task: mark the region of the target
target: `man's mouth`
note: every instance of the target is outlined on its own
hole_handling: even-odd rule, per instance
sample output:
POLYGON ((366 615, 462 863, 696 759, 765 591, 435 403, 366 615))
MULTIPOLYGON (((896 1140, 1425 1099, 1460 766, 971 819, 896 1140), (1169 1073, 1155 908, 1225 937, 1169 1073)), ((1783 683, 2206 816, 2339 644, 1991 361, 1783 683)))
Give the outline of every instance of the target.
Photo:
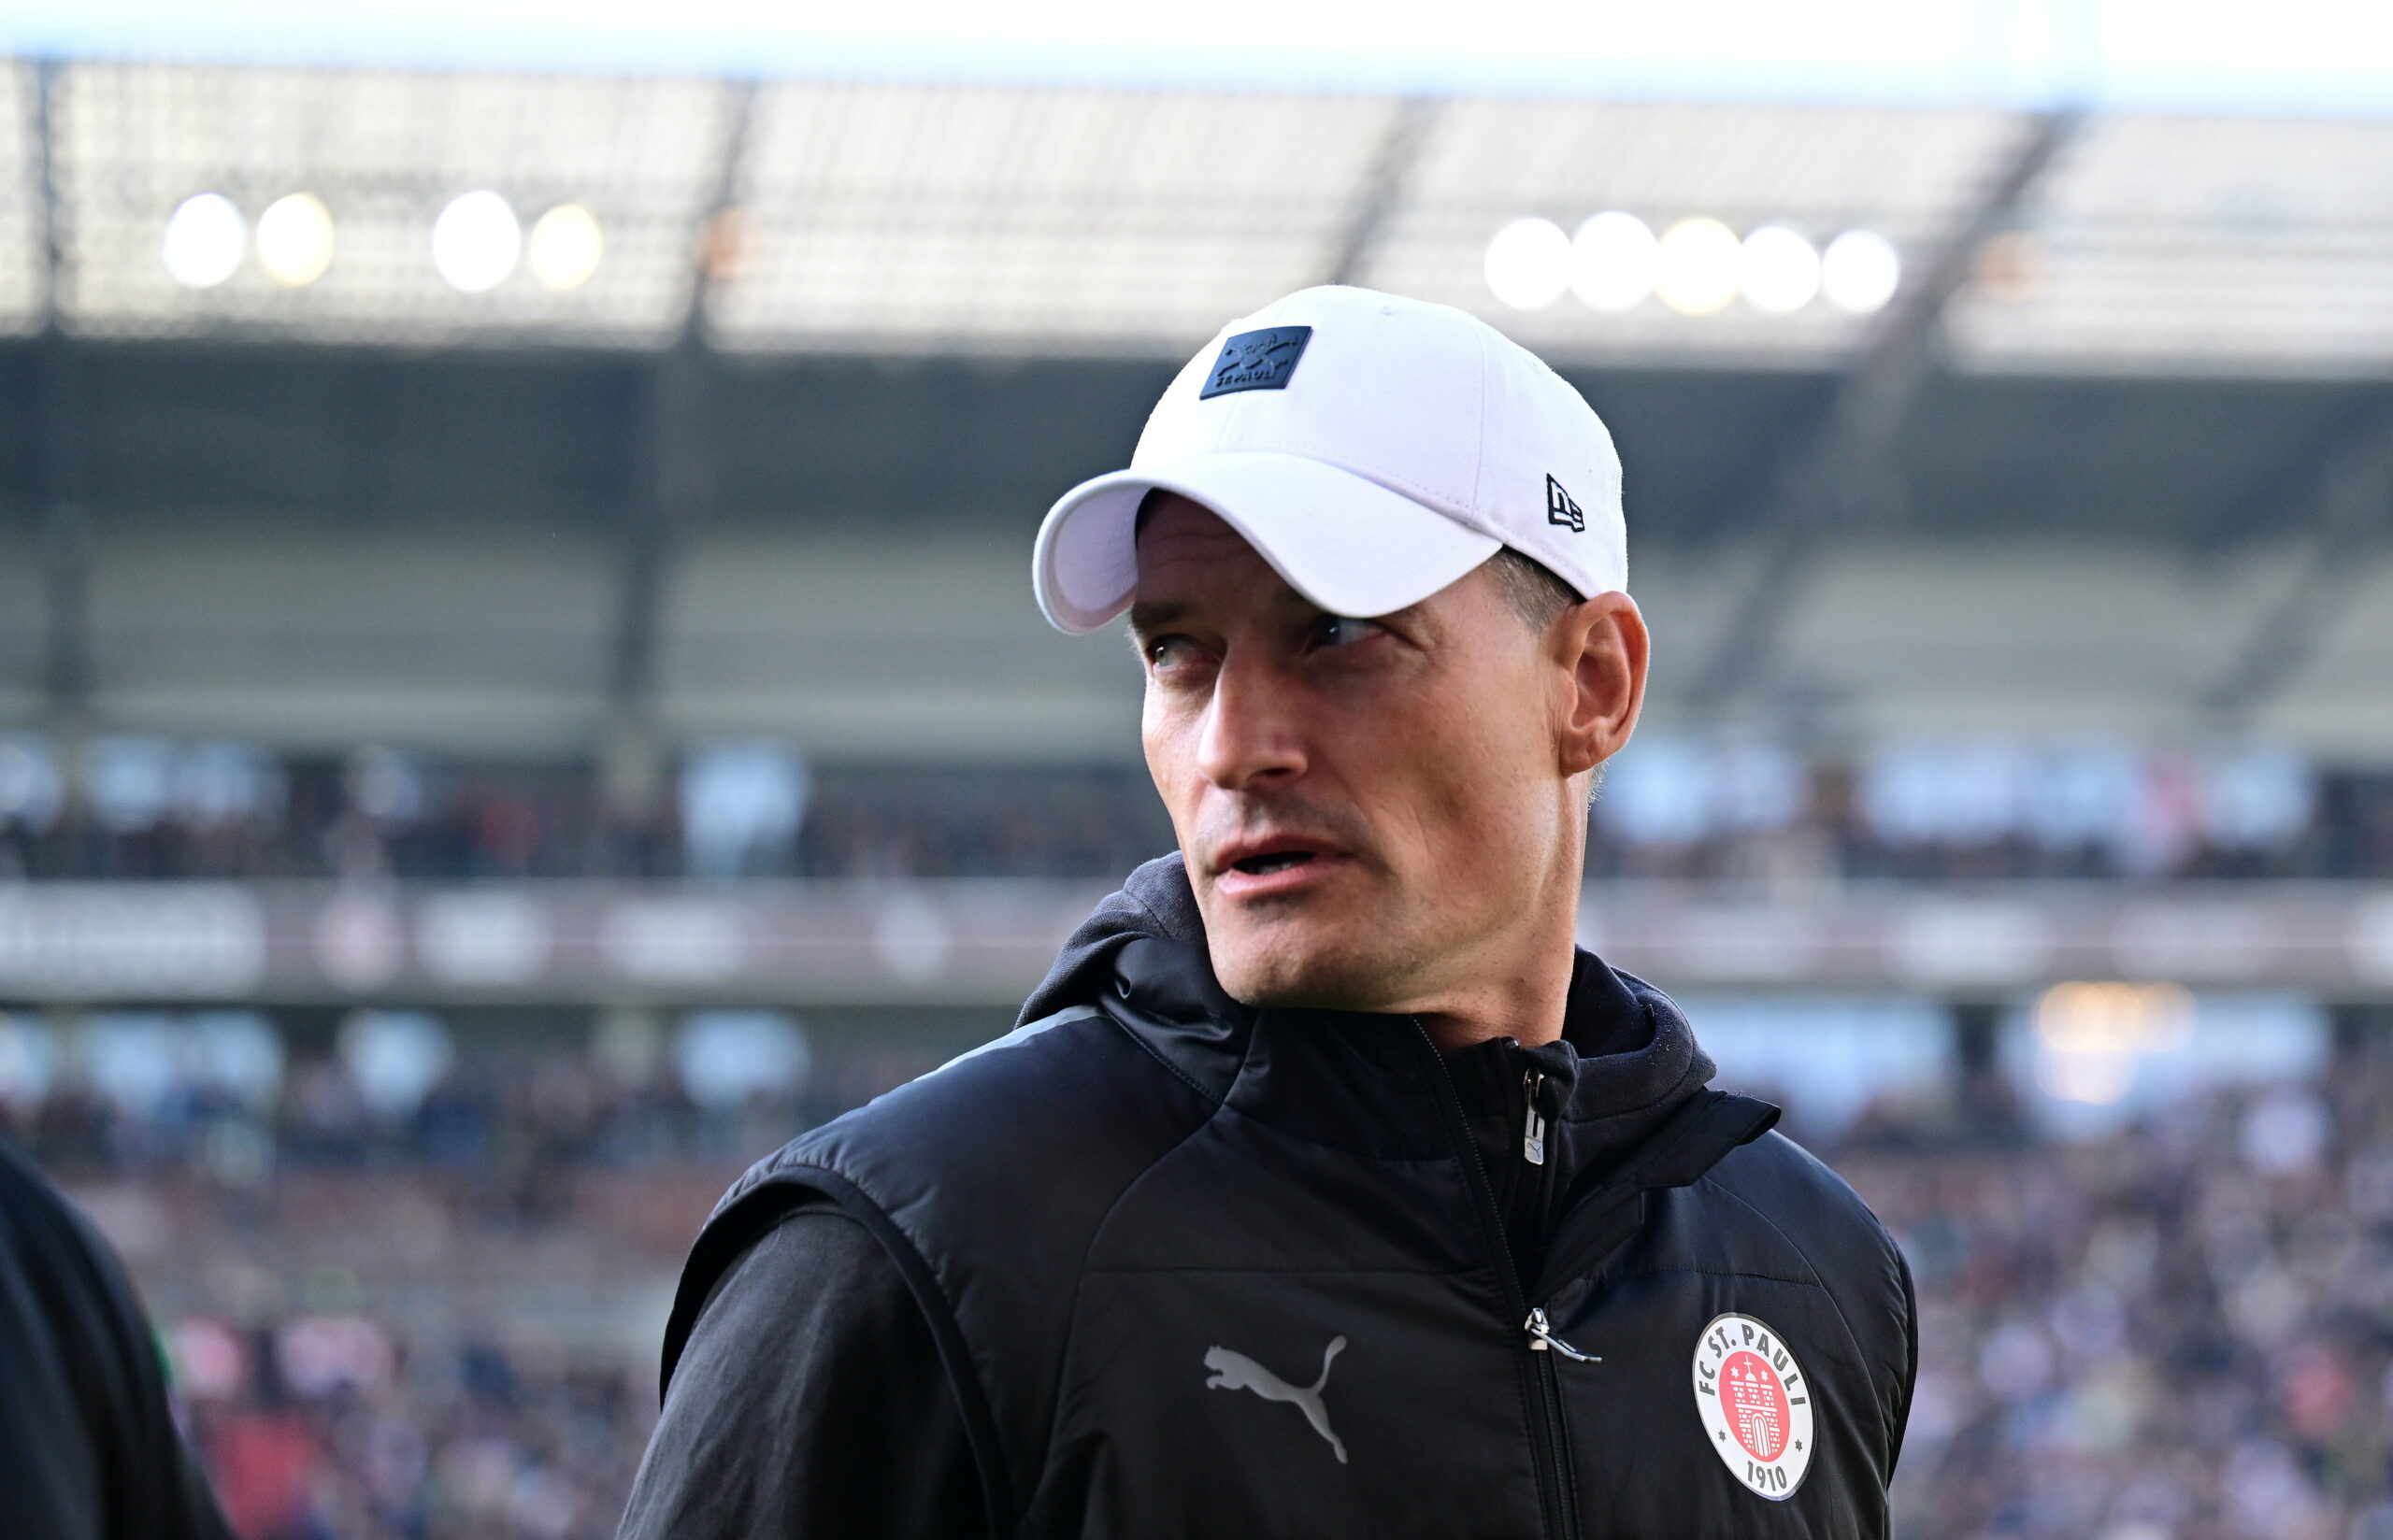
POLYGON ((1337 865, 1341 852, 1327 844, 1312 844, 1282 836, 1227 843, 1217 851, 1213 889, 1224 897, 1235 900, 1261 899, 1289 895, 1313 886, 1337 865))
POLYGON ((1288 849, 1248 857, 1232 863, 1232 869, 1252 876, 1263 876, 1311 862, 1315 859, 1315 852, 1299 849, 1288 849))

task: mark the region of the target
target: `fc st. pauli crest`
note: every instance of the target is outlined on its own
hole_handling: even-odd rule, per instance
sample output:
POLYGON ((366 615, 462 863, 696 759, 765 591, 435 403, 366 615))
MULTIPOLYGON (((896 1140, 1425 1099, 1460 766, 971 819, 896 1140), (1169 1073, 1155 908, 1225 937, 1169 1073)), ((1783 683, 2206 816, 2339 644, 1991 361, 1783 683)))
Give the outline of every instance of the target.
POLYGON ((1695 1398, 1707 1440, 1733 1475, 1755 1493, 1771 1500, 1786 1500, 1800 1485, 1814 1451, 1812 1388, 1794 1354, 1779 1334, 1755 1317, 1725 1313, 1708 1323, 1698 1340, 1692 1365, 1695 1398))

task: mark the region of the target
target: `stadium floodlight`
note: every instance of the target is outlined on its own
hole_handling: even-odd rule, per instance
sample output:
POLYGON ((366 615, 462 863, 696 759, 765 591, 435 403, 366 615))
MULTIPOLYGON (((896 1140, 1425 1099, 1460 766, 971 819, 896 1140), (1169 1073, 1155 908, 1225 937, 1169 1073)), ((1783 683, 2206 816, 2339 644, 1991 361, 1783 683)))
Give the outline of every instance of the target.
POLYGON ((2192 995, 2180 985, 2072 981, 2055 984, 2046 990, 2034 1007, 2032 1022, 2037 1048, 2034 1073, 2039 1088, 2059 1100, 2099 1105, 2121 1102, 2135 1084, 2140 1057, 2184 1048, 2197 1010, 2192 995))
POLYGON ((1583 303, 1600 312, 1621 312, 1632 308, 1653 292, 1659 262, 1657 238, 1648 225, 1634 215, 1615 210, 1597 214, 1582 223, 1572 242, 1571 291, 1583 303))
POLYGON ((1527 217, 1505 225, 1492 239, 1485 253, 1484 269, 1489 289, 1498 300, 1510 307, 1525 311, 1541 309, 1559 298, 1571 280, 1572 249, 1570 237, 1552 221, 1527 217))
POLYGON ((1659 238, 1655 292, 1669 307, 1688 316, 1711 315, 1723 309, 1737 297, 1741 276, 1741 243, 1727 225, 1714 219, 1698 217, 1681 220, 1659 238))
POLYGON ((1821 258, 1812 243, 1799 234, 1782 225, 1766 225, 1747 234, 1741 250, 1740 282, 1746 300, 1758 310, 1774 315, 1791 314, 1811 303, 1821 288, 1821 258))
POLYGON ((320 199, 307 192, 293 192, 275 201, 261 214, 255 233, 259 261, 270 278, 281 286, 294 288, 309 285, 323 275, 335 256, 335 228, 329 210, 320 199))
POLYGON ((1900 257, 1891 241, 1874 232, 1856 228, 1835 237, 1822 257, 1821 285, 1830 304, 1851 314, 1865 315, 1882 309, 1892 298, 1900 281, 1900 257))
POLYGON ((465 193, 446 205, 431 231, 434 266, 450 285, 462 292, 480 293, 496 287, 513 272, 522 254, 523 234, 519 221, 505 198, 495 192, 481 190, 465 193))
POLYGON ((586 208, 577 204, 562 204, 548 210, 533 225, 525 250, 525 264, 535 279, 545 289, 561 292, 578 289, 595 273, 603 253, 603 236, 597 219, 586 208))
POLYGON ((187 198, 174 209, 166 223, 162 247, 162 258, 170 276, 180 285, 194 289, 214 288, 230 278, 239 268, 247 249, 249 234, 244 215, 231 200, 220 193, 205 192, 187 198))

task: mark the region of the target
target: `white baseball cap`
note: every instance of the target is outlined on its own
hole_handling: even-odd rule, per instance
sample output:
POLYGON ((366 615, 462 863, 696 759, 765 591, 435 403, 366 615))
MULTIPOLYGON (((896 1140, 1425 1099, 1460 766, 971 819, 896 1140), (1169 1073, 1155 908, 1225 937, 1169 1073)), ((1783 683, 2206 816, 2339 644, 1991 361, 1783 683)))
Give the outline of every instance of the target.
POLYGON ((1228 325, 1180 372, 1153 410, 1127 469, 1082 482, 1051 507, 1035 542, 1034 580, 1041 611, 1062 632, 1090 633, 1125 611, 1137 588, 1136 515, 1146 494, 1159 488, 1192 499, 1233 526, 1291 586, 1327 612, 1368 619, 1426 600, 1508 546, 1546 566, 1583 598, 1626 588, 1626 560, 1619 459, 1606 428, 1577 392, 1528 351, 1463 310, 1358 288, 1326 286, 1304 289, 1228 325))

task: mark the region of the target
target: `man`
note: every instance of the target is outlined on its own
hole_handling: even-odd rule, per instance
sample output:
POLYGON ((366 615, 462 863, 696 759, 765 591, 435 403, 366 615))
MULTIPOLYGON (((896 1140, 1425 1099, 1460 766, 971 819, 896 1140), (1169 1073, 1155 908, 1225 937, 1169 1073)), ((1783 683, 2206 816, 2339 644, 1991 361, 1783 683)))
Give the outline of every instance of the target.
POLYGON ((1883 1535, 1915 1360, 1910 1284, 1899 1251, 1841 1180, 1770 1130, 1776 1109, 1707 1089, 1713 1068, 1668 999, 1573 947, 1588 798, 1598 766, 1629 739, 1644 692, 1648 636, 1627 595, 1617 457, 1596 415, 1536 359, 1462 312, 1347 287, 1306 290, 1225 329, 1165 392, 1128 470, 1082 485, 1050 511, 1034 557, 1040 606, 1061 630, 1091 632, 1126 610, 1146 674, 1143 745, 1181 852, 1143 867, 1075 934, 1012 1034, 791 1144, 732 1189, 696 1242, 666 1335, 665 1411, 624 1523, 627 1535, 1707 1537, 1883 1535))
POLYGON ((200 1466, 190 1456, 172 1417, 160 1351, 133 1290, 104 1240, 11 1145, 0 1141, 0 1533, 31 1540, 230 1540, 230 1533, 200 1466))

